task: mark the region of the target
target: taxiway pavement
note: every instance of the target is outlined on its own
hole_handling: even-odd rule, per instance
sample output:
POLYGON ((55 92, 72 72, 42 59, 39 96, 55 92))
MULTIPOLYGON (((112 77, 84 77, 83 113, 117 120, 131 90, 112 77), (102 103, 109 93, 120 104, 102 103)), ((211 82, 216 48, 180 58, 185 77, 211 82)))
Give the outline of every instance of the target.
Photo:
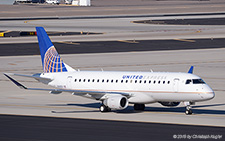
POLYGON ((52 140, 56 141, 67 140, 104 140, 111 141, 125 139, 131 141, 143 140, 141 141, 158 140, 168 140, 166 141, 181 139, 200 139, 204 138, 208 140, 222 140, 225 134, 225 129, 220 127, 196 126, 179 125, 167 124, 149 123, 127 122, 113 121, 97 120, 93 120, 62 118, 33 117, 29 116, 18 116, 0 115, 0 124, 1 122, 0 131, 0 139, 3 140, 52 140))
MULTIPOLYGON (((216 94, 216 96, 213 100, 197 103, 193 108, 194 115, 190 116, 184 115, 185 108, 182 104, 175 108, 171 108, 163 107, 159 104, 148 104, 145 112, 135 112, 131 105, 125 111, 117 111, 106 113, 100 113, 98 109, 100 102, 91 100, 77 96, 74 96, 68 93, 64 93, 59 95, 52 95, 47 92, 39 91, 27 91, 20 89, 2 75, 0 77, 0 86, 1 92, 0 103, 0 114, 29 115, 59 117, 81 118, 88 119, 98 119, 126 121, 145 122, 167 123, 171 123, 192 125, 225 126, 225 114, 224 91, 225 77, 224 73, 225 69, 225 56, 224 58, 225 48, 220 49, 210 49, 170 51, 137 52, 113 53, 81 54, 61 55, 64 61, 75 69, 86 70, 101 70, 102 69, 106 71, 114 70, 121 71, 150 71, 151 69, 154 71, 165 71, 184 72, 188 70, 191 65, 195 66, 194 73, 202 78, 212 87, 216 94)), ((40 61, 40 56, 34 55, 36 56, 14 56, 0 57, 0 72, 10 72, 28 74, 42 72, 42 67, 40 61)), ((42 84, 38 83, 34 80, 20 77, 16 77, 16 79, 27 86, 34 87, 47 87, 42 84)))
MULTIPOLYGON (((44 6, 37 6, 31 5, 27 6, 0 6, 1 11, 0 16, 1 19, 21 17, 26 19, 20 20, 0 20, 0 31, 8 32, 11 31, 34 31, 36 26, 43 26, 47 31, 72 32, 100 32, 105 34, 99 35, 83 35, 51 37, 54 42, 61 42, 67 47, 76 47, 77 42, 94 42, 110 41, 115 42, 122 41, 127 48, 132 45, 131 41, 144 40, 159 40, 157 41, 168 39, 182 47, 189 44, 192 48, 196 43, 197 39, 207 40, 204 44, 208 45, 210 49, 178 50, 134 52, 138 50, 125 50, 129 52, 100 53, 96 52, 91 54, 73 54, 61 55, 65 62, 76 69, 85 70, 103 70, 108 71, 112 70, 121 71, 171 71, 186 72, 192 64, 195 66, 194 73, 201 77, 212 87, 216 94, 216 97, 210 101, 200 102, 193 106, 194 115, 188 116, 184 114, 185 108, 182 104, 174 108, 163 107, 159 104, 149 104, 144 112, 135 112, 130 104, 126 110, 106 113, 100 113, 98 109, 100 102, 91 100, 66 93, 58 95, 52 95, 47 92, 39 91, 26 91, 18 88, 3 75, 4 72, 9 72, 25 74, 31 74, 42 72, 41 60, 39 55, 23 56, 10 56, 0 57, 0 99, 0 114, 40 116, 55 117, 50 120, 51 122, 56 117, 88 119, 87 121, 92 121, 90 119, 122 121, 139 122, 143 122, 146 126, 153 122, 163 124, 169 123, 190 125, 215 126, 225 127, 225 108, 224 95, 225 91, 224 87, 225 83, 225 50, 222 43, 214 42, 224 40, 216 38, 225 38, 225 25, 167 25, 145 24, 136 24, 132 21, 143 20, 163 20, 213 18, 224 18, 224 0, 206 1, 143 1, 137 6, 138 0, 130 3, 122 3, 126 1, 115 1, 107 0, 101 5, 96 5, 92 7, 44 6), (221 48, 211 49, 209 42, 212 42, 221 48), (33 17, 45 18, 45 20, 26 20, 33 17), (54 18, 47 21, 48 17, 54 18), (101 18, 105 16, 110 16, 107 18, 101 18), (115 5, 109 2, 115 2, 115 5), (69 19, 69 17, 79 17, 73 18, 69 19)), ((21 122, 14 125, 8 122, 4 122, 8 130, 3 130, 4 136, 0 136, 7 139, 11 136, 8 131, 15 129, 14 138, 24 139, 26 135, 18 131, 23 127, 33 130, 29 133, 33 134, 43 128, 33 128, 32 121, 27 123, 31 128, 23 125, 28 119, 22 117, 21 122), (21 127, 16 129, 10 127, 21 127)), ((0 38, 0 44, 14 45, 21 49, 18 43, 22 45, 26 43, 37 44, 37 37, 9 37, 7 38, 0 38)), ((48 87, 39 83, 32 79, 17 77, 14 77, 26 86, 35 87, 48 87)), ((69 124, 63 124, 56 127, 61 127, 69 129, 69 124)), ((180 130, 187 134, 187 128, 183 126, 180 130)), ((162 129, 159 125, 154 128, 157 131, 162 129)), ((170 132, 167 132, 169 136, 166 140, 172 139, 170 132)), ((15 123, 18 116, 10 120, 15 123)), ((86 129, 79 132, 82 134, 89 130, 86 129)), ((38 121, 46 123, 46 118, 38 121)), ((215 130, 218 135, 223 130, 215 130)), ((5 50, 10 49, 7 45, 5 50)), ((48 129, 55 129, 54 126, 48 129)), ((210 132, 212 128, 207 128, 210 132)), ((70 128, 69 132, 74 131, 70 128)), ((138 129, 136 126, 134 130, 138 129)))

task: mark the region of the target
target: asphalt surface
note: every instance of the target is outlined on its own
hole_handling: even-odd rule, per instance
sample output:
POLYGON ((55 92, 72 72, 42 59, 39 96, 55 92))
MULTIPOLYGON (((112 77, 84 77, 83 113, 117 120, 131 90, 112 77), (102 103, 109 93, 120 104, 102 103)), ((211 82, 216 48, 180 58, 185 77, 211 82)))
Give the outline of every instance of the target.
POLYGON ((143 140, 172 140, 177 139, 180 137, 187 139, 190 135, 191 138, 197 137, 194 135, 203 135, 207 137, 209 134, 211 140, 213 136, 222 139, 225 135, 225 128, 218 127, 198 126, 179 125, 169 124, 149 123, 131 122, 127 122, 99 120, 74 119, 64 118, 35 117, 27 116, 22 116, 0 115, 0 122, 1 123, 0 130, 0 140, 24 140, 22 141, 31 140, 94 140, 105 140, 109 141, 122 140, 128 140, 132 141, 143 140))
MULTIPOLYGON (((222 39, 204 39, 184 40, 180 39, 174 40, 148 40, 126 41, 112 41, 78 42, 61 42, 53 43, 60 54, 71 54, 92 53, 98 53, 119 52, 144 51, 149 51, 170 50, 198 49, 215 48, 224 48, 225 39, 224 38, 222 39)), ((39 50, 38 43, 18 43, 16 44, 0 44, 0 56, 8 56, 29 55, 38 55, 40 54, 39 50)))
MULTIPOLYGON (((27 20, 60 20, 77 19, 100 19, 117 18, 139 18, 143 17, 144 18, 163 17, 171 17, 188 16, 220 16, 220 15, 224 16, 225 14, 225 12, 221 12, 213 13, 204 12, 204 13, 187 13, 169 14, 151 14, 127 15, 102 15, 80 16, 64 16, 60 17, 56 16, 50 17, 43 16, 43 17, 9 17, 4 18, 0 17, 0 21, 10 21, 27 20)), ((220 20, 219 22, 221 22, 220 20)))
POLYGON ((163 20, 150 20, 134 21, 134 23, 153 24, 158 24, 175 25, 225 25, 225 18, 202 18, 196 19, 197 18, 193 19, 179 19, 163 20))
POLYGON ((84 7, 60 5, 45 5, 41 4, 35 5, 37 4, 19 5, 0 5, 1 12, 0 15, 1 18, 20 17, 53 17, 76 16, 83 16, 92 15, 96 16, 105 15, 131 15, 150 14, 148 13, 154 14, 177 13, 193 13, 220 12, 224 12, 224 7, 225 3, 224 0, 212 0, 214 1, 205 0, 201 1, 197 0, 193 0, 189 1, 189 0, 176 1, 162 0, 163 1, 155 0, 150 0, 146 1, 140 0, 122 0, 124 1, 118 0, 95 0, 90 2, 92 6, 88 7, 84 7))

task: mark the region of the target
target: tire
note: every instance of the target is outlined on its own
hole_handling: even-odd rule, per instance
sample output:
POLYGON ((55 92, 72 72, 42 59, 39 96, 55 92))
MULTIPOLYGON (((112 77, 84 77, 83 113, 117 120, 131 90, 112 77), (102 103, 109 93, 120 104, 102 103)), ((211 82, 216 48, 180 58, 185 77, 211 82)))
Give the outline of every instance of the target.
POLYGON ((186 115, 191 115, 193 113, 191 109, 187 110, 185 112, 186 115))
POLYGON ((111 110, 111 109, 104 105, 101 105, 99 109, 101 113, 102 112, 110 112, 111 110))

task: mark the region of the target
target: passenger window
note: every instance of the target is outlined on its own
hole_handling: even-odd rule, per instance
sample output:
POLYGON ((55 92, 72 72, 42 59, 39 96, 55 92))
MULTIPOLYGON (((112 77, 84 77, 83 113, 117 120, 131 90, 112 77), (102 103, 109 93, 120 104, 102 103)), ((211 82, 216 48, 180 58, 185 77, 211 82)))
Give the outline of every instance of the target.
POLYGON ((99 79, 96 81, 99 82, 99 79))
POLYGON ((85 79, 82 81, 85 82, 85 79))
POLYGON ((126 83, 128 83, 128 80, 126 80, 126 83))
POLYGON ((102 79, 102 84, 104 81, 104 79, 102 79))
POLYGON ((118 83, 118 80, 116 80, 116 83, 118 83))
POLYGON ((163 84, 165 84, 165 81, 163 81, 163 84))
POLYGON ((137 83, 137 80, 135 80, 135 83, 137 83))
POLYGON ((146 83, 146 80, 143 82, 146 83))
POLYGON ((168 84, 170 84, 170 81, 168 81, 168 84))
POLYGON ((123 80, 121 80, 121 83, 123 83, 123 80))
POLYGON ((88 82, 90 82, 90 79, 88 79, 88 82))
POLYGON ((141 83, 143 81, 141 80, 138 82, 141 83))
POLYGON ((111 83, 113 83, 113 80, 111 80, 111 83))
POLYGON ((156 82, 157 81, 152 82, 155 84, 156 82))
POLYGON ((160 84, 160 81, 158 81, 158 84, 160 84))
POLYGON ((96 81, 94 80, 93 78, 92 82, 96 81))
POLYGON ((132 83, 132 80, 130 80, 130 83, 132 83))
POLYGON ((81 82, 81 79, 79 79, 79 82, 81 82))
POLYGON ((108 78, 107 80, 107 84, 109 82, 108 78))
POLYGON ((78 80, 76 79, 73 81, 76 82, 78 80))
POLYGON ((149 85, 151 82, 151 80, 149 80, 149 85))

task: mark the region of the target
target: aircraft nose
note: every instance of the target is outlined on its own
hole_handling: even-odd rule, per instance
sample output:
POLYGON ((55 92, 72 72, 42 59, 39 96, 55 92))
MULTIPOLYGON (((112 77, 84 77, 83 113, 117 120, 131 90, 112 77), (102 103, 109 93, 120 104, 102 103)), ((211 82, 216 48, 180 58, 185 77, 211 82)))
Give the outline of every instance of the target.
POLYGON ((207 100, 212 99, 215 97, 215 93, 213 92, 209 92, 211 93, 208 93, 204 95, 205 99, 209 99, 207 100))
POLYGON ((208 87, 205 92, 205 93, 202 94, 202 97, 206 100, 213 99, 215 96, 215 94, 213 90, 209 87, 208 87))

